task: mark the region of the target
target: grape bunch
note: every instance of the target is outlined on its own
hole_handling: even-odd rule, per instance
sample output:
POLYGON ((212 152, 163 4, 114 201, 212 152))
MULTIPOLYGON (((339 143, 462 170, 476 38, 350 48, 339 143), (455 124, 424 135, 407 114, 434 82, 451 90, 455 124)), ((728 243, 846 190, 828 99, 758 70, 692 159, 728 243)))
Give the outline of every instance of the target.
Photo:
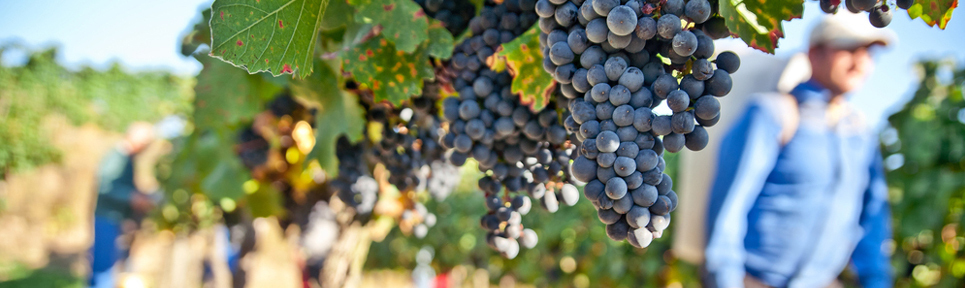
MULTIPOLYGON (((893 17, 892 12, 895 8, 890 5, 887 0, 819 0, 819 5, 824 12, 828 14, 836 14, 843 1, 846 9, 852 13, 859 13, 863 11, 868 12, 869 17, 869 21, 874 27, 883 28, 889 25, 893 17)), ((898 0, 894 2, 896 7, 907 10, 914 5, 915 0, 898 0)))
POLYGON ((457 45, 446 74, 458 96, 442 99, 442 115, 448 126, 448 132, 441 139, 442 146, 452 149, 449 159, 451 163, 462 167, 470 156, 478 163, 478 169, 487 174, 477 182, 484 193, 489 212, 481 218, 481 226, 488 231, 487 243, 505 257, 513 258, 518 254, 520 245, 532 248, 538 241, 535 231, 522 227, 521 217, 529 212, 534 200, 551 213, 558 210, 560 201, 572 207, 579 199, 579 193, 568 175, 570 159, 576 154, 576 147, 562 123, 556 102, 551 102, 546 110, 535 113, 519 101, 519 97, 510 90, 512 78, 507 72, 497 73, 487 68, 486 61, 502 43, 511 41, 539 20, 534 11, 535 0, 508 0, 498 4, 488 0, 480 15, 470 20, 471 38, 457 45))
POLYGON ((367 151, 366 143, 362 142, 353 144, 344 136, 338 139, 336 145, 336 155, 339 161, 339 173, 336 179, 329 181, 328 187, 342 202, 356 210, 357 218, 364 218, 371 214, 378 199, 379 185, 377 181, 370 175, 368 168, 369 166, 365 160, 364 151, 367 151))
POLYGON ((725 37, 726 33, 719 31, 723 20, 714 15, 708 0, 678 0, 656 1, 622 0, 538 0, 535 8, 538 15, 544 70, 555 78, 564 97, 568 98, 569 115, 563 122, 581 144, 579 154, 571 165, 571 174, 577 180, 585 183, 584 196, 594 204, 610 238, 617 241, 626 240, 635 247, 646 247, 669 226, 671 212, 676 208, 677 200, 670 177, 664 173, 665 163, 662 157, 664 151, 675 153, 686 147, 694 151, 704 149, 709 141, 706 129, 719 121, 720 104, 716 98, 727 95, 733 86, 730 76, 740 65, 739 57, 731 52, 721 53, 713 62, 709 59, 714 53, 713 38, 725 37), (672 115, 657 115, 653 109, 665 102, 672 115))
POLYGON ((475 14, 475 5, 467 0, 415 0, 429 16, 437 20, 441 21, 449 32, 454 35, 459 35, 468 27, 468 20, 472 18, 475 14))

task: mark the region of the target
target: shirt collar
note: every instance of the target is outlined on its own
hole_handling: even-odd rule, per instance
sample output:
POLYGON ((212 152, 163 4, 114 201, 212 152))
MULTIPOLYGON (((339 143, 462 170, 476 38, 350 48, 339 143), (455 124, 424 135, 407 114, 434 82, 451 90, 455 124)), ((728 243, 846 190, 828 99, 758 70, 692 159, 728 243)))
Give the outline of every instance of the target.
POLYGON ((812 79, 800 84, 793 89, 790 94, 796 97, 799 103, 811 101, 819 101, 826 104, 830 99, 830 92, 815 80, 812 79))

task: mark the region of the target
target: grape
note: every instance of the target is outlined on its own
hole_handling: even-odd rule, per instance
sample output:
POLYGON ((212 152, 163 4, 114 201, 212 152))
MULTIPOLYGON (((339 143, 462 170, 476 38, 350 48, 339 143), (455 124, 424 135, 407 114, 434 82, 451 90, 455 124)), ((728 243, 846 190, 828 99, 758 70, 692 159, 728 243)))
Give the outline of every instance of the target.
POLYGON ((577 22, 577 16, 579 12, 579 8, 574 4, 568 2, 557 7, 555 11, 555 18, 558 24, 564 27, 569 27, 577 22))
POLYGON ((694 106, 695 115, 698 119, 709 120, 714 118, 718 116, 720 112, 720 104, 718 100, 714 97, 709 95, 698 98, 694 106))
POLYGON ((669 198, 665 196, 659 196, 656 201, 653 205, 649 207, 651 213, 658 215, 664 215, 668 214, 671 210, 671 202, 669 198))
POLYGON ((689 133, 694 130, 695 120, 692 112, 686 111, 685 112, 675 113, 671 116, 672 131, 679 134, 684 134, 689 133))
POLYGON ((621 85, 625 87, 630 91, 627 92, 633 92, 637 91, 642 88, 644 81, 644 74, 638 67, 630 67, 625 69, 622 74, 617 81, 621 85))
POLYGON ((715 61, 718 69, 722 69, 731 74, 737 71, 740 66, 740 58, 734 53, 730 51, 725 51, 718 55, 715 61))
POLYGON ((667 0, 666 3, 662 6, 661 11, 662 13, 679 15, 684 14, 685 5, 684 0, 667 0))
POLYGON ((707 22, 703 23, 703 30, 707 35, 713 39, 719 39, 728 37, 731 35, 726 25, 725 20, 721 17, 717 16, 709 19, 707 22))
POLYGON ((559 83, 564 84, 570 84, 573 77, 576 71, 576 67, 572 64, 564 64, 566 65, 558 66, 556 69, 553 76, 559 83))
MULTIPOLYGON (((612 86, 609 92, 608 100, 615 106, 623 105, 629 103, 631 99, 631 94, 630 89, 622 85, 618 85, 612 86)), ((620 126, 626 126, 625 124, 620 126)))
POLYGON ((616 151, 617 156, 624 157, 635 158, 639 153, 639 147, 635 142, 624 141, 619 145, 617 152, 616 151))
POLYGON ((634 31, 636 36, 644 40, 648 40, 653 38, 657 33, 657 21, 652 18, 648 17, 643 17, 638 19, 637 24, 634 31))
POLYGON ((617 57, 611 57, 607 59, 604 65, 605 74, 610 81, 618 81, 620 77, 624 72, 627 68, 627 63, 623 58, 617 57))
POLYGON ((710 3, 706 0, 691 0, 687 2, 685 9, 686 10, 684 14, 693 21, 698 24, 703 23, 708 20, 711 14, 711 7, 710 3))
POLYGON ((846 8, 852 13, 859 13, 863 10, 857 8, 854 6, 853 5, 853 1, 849 0, 841 0, 846 4, 846 8))
MULTIPOLYGON (((637 24, 637 17, 635 12, 629 7, 624 5, 621 5, 611 9, 606 17, 607 25, 611 32, 620 36, 628 36, 633 32, 637 24)), ((599 2, 605 2, 604 0, 599 2)))
POLYGON ((643 66, 642 70, 645 76, 646 81, 644 85, 649 85, 653 83, 657 78, 665 73, 663 66, 663 64, 656 61, 650 62, 643 66))
POLYGON ((585 30, 581 28, 577 28, 570 31, 567 37, 567 43, 572 51, 577 54, 582 54, 590 45, 587 35, 585 30))
POLYGON ((594 43, 602 43, 607 40, 607 36, 609 31, 605 20, 601 18, 590 21, 586 26, 585 30, 588 40, 594 43))
POLYGON ((689 31, 680 31, 673 37, 672 42, 672 47, 674 52, 681 56, 690 56, 696 51, 698 43, 697 37, 689 31))
POLYGON ((717 124, 718 120, 719 121, 720 116, 718 113, 718 116, 717 116, 712 119, 707 119, 707 120, 699 118, 696 118, 697 123, 702 126, 707 127, 711 127, 717 124))
MULTIPOLYGON (((707 59, 698 59, 693 63, 692 72, 693 77, 697 80, 704 81, 708 80, 714 75, 715 71, 711 63, 707 59)), ((705 87, 708 85, 705 83, 705 87)))
MULTIPOLYGON (((613 111, 617 108, 608 102, 603 102, 596 105, 596 116, 598 119, 605 120, 609 121, 612 117, 613 111)), ((614 124, 612 129, 607 129, 605 122, 601 122, 601 129, 604 130, 615 131, 616 128, 614 124)))
POLYGON ((633 246, 639 248, 646 248, 651 244, 654 237, 652 232, 645 228, 639 228, 628 232, 627 241, 633 246))
POLYGON ((574 206, 578 202, 579 198, 579 190, 573 185, 568 183, 563 185, 560 193, 563 199, 564 204, 568 206, 574 206))
POLYGON ((652 130, 654 134, 662 136, 662 135, 666 135, 672 132, 671 123, 671 116, 662 115, 658 116, 652 120, 651 130, 652 130))
MULTIPOLYGON (((600 15, 596 13, 593 7, 593 0, 586 0, 588 1, 584 1, 580 8, 580 16, 588 20, 592 20, 601 17, 600 15)), ((586 26, 586 24, 583 25, 586 26)))
POLYGON ((632 53, 637 53, 642 51, 646 48, 646 44, 647 44, 646 40, 641 39, 634 34, 629 35, 630 39, 631 37, 629 44, 623 49, 627 52, 632 53))
POLYGON ((634 116, 633 125, 635 129, 640 132, 649 132, 652 128, 652 123, 654 115, 650 109, 646 107, 637 108, 634 112, 634 116))
MULTIPOLYGON (((620 143, 619 138, 615 132, 609 131, 602 131, 596 138, 596 144, 599 151, 605 153, 615 152, 618 148, 620 143)), ((586 180, 582 182, 587 182, 586 180)))
MULTIPOLYGON (((585 138, 595 138, 600 132, 600 124, 597 120, 592 120, 583 123, 580 127, 580 131, 581 135, 585 138)), ((595 146, 595 141, 594 144, 595 146)))
POLYGON ((891 21, 892 17, 891 8, 887 5, 879 5, 873 9, 869 15, 869 20, 872 25, 878 28, 883 28, 889 25, 891 21))
POLYGON ((545 18, 554 17, 556 8, 554 5, 547 0, 540 0, 536 2, 535 9, 536 12, 540 17, 545 18))
POLYGON ((618 222, 622 219, 622 215, 616 212, 611 209, 600 209, 596 212, 598 212, 598 217, 601 222, 605 224, 613 224, 618 222))
POLYGON ((627 47, 630 43, 632 39, 631 35, 620 36, 610 31, 607 36, 607 42, 604 43, 615 49, 622 49, 627 47))
POLYGON ((605 70, 604 65, 597 64, 590 67, 587 71, 587 77, 586 75, 587 80, 590 85, 606 84, 608 80, 605 70))
POLYGON ((656 187, 652 185, 648 184, 644 184, 636 189, 629 192, 635 204, 641 207, 649 207, 653 205, 657 200, 659 196, 656 187))
MULTIPOLYGON (((559 25, 554 18, 540 18, 538 22, 539 27, 542 32, 547 34, 555 29, 560 26, 559 25)), ((493 45, 494 44, 490 44, 488 45, 493 45)), ((487 43, 488 44, 488 40, 487 43)))
POLYGON ((863 11, 867 11, 874 8, 876 3, 879 2, 876 0, 850 0, 851 3, 853 8, 863 11))
POLYGON ((715 50, 715 46, 712 38, 708 36, 699 30, 694 30, 694 34, 696 35, 697 39, 697 48, 694 53, 693 56, 697 58, 707 58, 711 57, 715 50))
POLYGON ((537 245, 538 241, 538 235, 533 230, 529 229, 524 229, 519 237, 520 243, 524 247, 528 249, 532 249, 537 245))
POLYGON ((705 148, 709 141, 709 136, 704 127, 700 126, 695 126, 693 131, 685 135, 685 143, 687 148, 692 151, 699 151, 705 148))
POLYGON ((634 127, 630 126, 625 126, 616 129, 616 132, 621 142, 626 142, 635 140, 639 133, 634 127))
POLYGON ((597 170, 597 179, 604 183, 613 178, 616 177, 615 170, 611 167, 598 167, 597 170))
MULTIPOLYGON (((629 230, 629 227, 626 221, 617 221, 616 223, 610 224, 606 226, 606 230, 607 236, 611 239, 615 241, 622 241, 627 238, 627 234, 629 230)), ((625 218, 620 218, 622 220, 625 218)))
POLYGON ((658 98, 665 99, 667 98, 669 93, 678 89, 679 85, 675 77, 670 74, 662 74, 652 83, 651 89, 658 98))
POLYGON ((598 164, 594 161, 589 159, 584 156, 579 156, 581 157, 576 158, 572 164, 570 174, 576 179, 582 182, 589 182, 595 178, 597 173, 598 164))
POLYGON ((663 143, 665 148, 668 152, 675 153, 681 150, 685 145, 685 138, 684 134, 673 133, 666 135, 663 139, 663 143))
MULTIPOLYGON (((832 4, 832 0, 819 0, 819 5, 822 11, 829 14, 833 14, 837 12, 839 5, 832 4)), ((899 4, 902 1, 898 1, 899 4)), ((908 8, 903 8, 906 9, 908 8)))
POLYGON ((603 83, 598 84, 594 85, 590 92, 593 101, 598 102, 605 102, 609 100, 609 95, 612 88, 609 84, 603 83))
MULTIPOLYGON (((633 141, 638 145, 639 149, 649 149, 653 148, 655 142, 655 138, 651 134, 647 133, 640 133, 636 139, 633 141)), ((643 151, 645 150, 640 150, 643 151)))
POLYGON ((563 42, 567 41, 568 37, 568 33, 566 31, 559 29, 555 29, 547 35, 545 42, 546 42, 546 46, 551 46, 559 42, 563 42))
POLYGON ((550 58, 555 65, 563 65, 571 62, 574 58, 574 53, 570 49, 568 44, 564 42, 558 42, 552 46, 550 50, 550 58))
POLYGON ((639 152, 635 159, 637 170, 641 172, 645 172, 649 171, 657 167, 659 161, 659 157, 655 151, 648 149, 644 149, 639 152))
POLYGON ((649 224, 650 220, 650 212, 647 208, 635 205, 627 212, 626 217, 627 221, 630 227, 635 228, 641 228, 645 227, 649 224))
MULTIPOLYGON (((633 125, 635 113, 633 108, 629 105, 622 105, 615 108, 612 117, 614 124, 621 127, 625 126, 629 126, 633 125)), ((629 98, 629 95, 626 96, 629 98)))
POLYGON ((896 3, 896 4, 899 8, 907 10, 912 6, 914 5, 915 1, 916 0, 897 0, 896 3))
POLYGON ((593 9, 598 15, 603 16, 608 16, 608 13, 614 8, 620 5, 620 0, 594 0, 592 4, 593 9))
POLYGON ((705 85, 705 89, 707 93, 716 96, 724 96, 729 93, 732 87, 732 80, 729 74, 725 70, 719 69, 714 71, 713 76, 706 80, 705 85))
POLYGON ((598 46, 591 46, 584 51, 581 55, 580 59, 580 63, 582 67, 591 67, 595 65, 602 65, 606 59, 606 53, 598 46))
POLYGON ((681 90, 674 90, 668 93, 667 100, 668 107, 675 113, 681 112, 689 108, 690 102, 690 96, 685 92, 681 90))
POLYGON ((594 119, 596 116, 596 111, 594 107, 588 102, 581 101, 576 103, 573 107, 570 108, 573 118, 577 123, 582 123, 594 119))
POLYGON ((657 29, 657 34, 661 37, 665 39, 671 39, 678 33, 682 30, 680 20, 676 15, 672 14, 667 14, 661 16, 657 21, 656 25, 657 29))
MULTIPOLYGON (((607 153, 603 152, 605 153, 599 153, 596 160, 597 160, 598 165, 603 168, 611 168, 614 163, 616 159, 616 154, 612 152, 607 153)), ((598 177, 600 177, 599 174, 598 177)))
POLYGON ((626 177, 635 172, 636 168, 636 164, 633 158, 618 156, 616 160, 613 165, 616 174, 622 177, 626 177))
POLYGON ((585 197, 592 202, 595 202, 605 195, 604 188, 605 190, 605 185, 601 182, 597 180, 593 180, 588 183, 584 186, 584 190, 583 192, 585 197))
MULTIPOLYGON (((614 211, 620 214, 624 214, 628 213, 630 209, 634 206, 632 199, 632 197, 628 196, 621 197, 623 198, 613 200, 613 211, 614 211)), ((618 179, 620 178, 615 178, 618 179)))
POLYGON ((645 88, 642 88, 631 94, 631 99, 629 104, 634 107, 642 108, 643 107, 648 107, 653 103, 652 95, 649 89, 645 88))
POLYGON ((691 101, 698 99, 702 94, 705 88, 703 81, 697 80, 691 75, 686 75, 681 79, 679 87, 680 90, 686 93, 691 101))

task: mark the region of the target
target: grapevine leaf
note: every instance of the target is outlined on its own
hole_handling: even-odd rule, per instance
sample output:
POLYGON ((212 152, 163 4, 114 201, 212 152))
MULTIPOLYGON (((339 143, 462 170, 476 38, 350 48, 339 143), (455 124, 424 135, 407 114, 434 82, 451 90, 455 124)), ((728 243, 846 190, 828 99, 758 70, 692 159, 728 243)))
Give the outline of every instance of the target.
POLYGON ((433 24, 430 26, 429 31, 428 54, 433 57, 440 59, 447 59, 451 57, 454 49, 454 40, 452 34, 442 26, 441 22, 433 21, 433 24))
POLYGON ((204 145, 198 150, 203 151, 204 158, 214 158, 210 163, 216 163, 214 167, 209 171, 200 184, 202 189, 210 199, 218 200, 224 198, 229 198, 235 200, 239 199, 245 195, 242 185, 250 177, 248 172, 243 165, 239 157, 234 154, 232 149, 224 149, 224 147, 229 146, 234 143, 235 137, 230 137, 235 135, 234 131, 219 131, 221 135, 216 135, 217 133, 211 133, 201 137, 213 138, 217 139, 205 139, 208 141, 201 141, 197 144, 204 145))
POLYGON ((720 0, 719 5, 719 13, 725 20, 727 28, 735 35, 739 37, 749 46, 762 51, 773 54, 777 46, 778 39, 785 37, 781 22, 801 18, 803 11, 803 0, 790 0, 777 5, 769 3, 765 0, 720 0))
POLYGON ((251 75, 237 69, 229 64, 204 55, 198 55, 196 59, 204 65, 197 78, 197 83, 195 87, 195 108, 194 117, 195 124, 199 129, 218 128, 231 125, 250 120, 263 109, 265 99, 269 99, 283 89, 279 86, 267 80, 265 74, 257 74, 251 75))
POLYGON ((348 4, 346 0, 334 0, 329 2, 328 6, 325 11, 326 11, 322 18, 320 28, 323 30, 329 30, 354 23, 353 14, 354 16, 354 8, 348 4))
POLYGON ((381 25, 383 37, 394 43, 396 49, 413 54, 420 44, 429 38, 428 30, 429 24, 427 16, 418 4, 410 0, 349 0, 349 2, 359 10, 355 15, 356 22, 381 25))
POLYGON ((318 160, 323 170, 333 177, 338 175, 338 160, 335 153, 337 140, 344 135, 352 142, 356 142, 362 139, 365 120, 364 111, 359 104, 357 96, 340 89, 335 71, 327 64, 318 60, 314 65, 319 69, 308 78, 303 80, 292 80, 292 92, 299 98, 317 100, 320 107, 316 117, 316 124, 315 128, 316 144, 309 157, 318 160))
POLYGON ((549 102, 556 83, 552 76, 544 71, 542 64, 543 58, 538 36, 540 32, 538 26, 534 26, 511 42, 501 45, 493 56, 487 59, 487 63, 493 71, 500 72, 507 69, 513 77, 511 88, 512 93, 519 95, 521 103, 530 107, 531 111, 538 112, 545 108, 549 102))
POLYGON ((372 90, 376 101, 382 101, 386 100, 395 105, 399 105, 411 96, 420 94, 424 79, 434 79, 434 72, 429 61, 427 53, 421 49, 410 55, 398 50, 382 37, 376 37, 352 48, 343 55, 342 60, 344 69, 353 75, 355 80, 359 82, 363 88, 372 90))
POLYGON ((211 29, 212 39, 211 55, 240 67, 244 67, 251 73, 268 71, 277 76, 288 72, 303 78, 311 73, 317 32, 329 0, 217 0, 212 5, 211 29))
POLYGON ((911 19, 919 18, 922 20, 928 25, 933 27, 937 25, 941 29, 945 29, 947 22, 951 19, 953 10, 958 4, 958 0, 917 0, 913 6, 908 9, 908 13, 911 19))

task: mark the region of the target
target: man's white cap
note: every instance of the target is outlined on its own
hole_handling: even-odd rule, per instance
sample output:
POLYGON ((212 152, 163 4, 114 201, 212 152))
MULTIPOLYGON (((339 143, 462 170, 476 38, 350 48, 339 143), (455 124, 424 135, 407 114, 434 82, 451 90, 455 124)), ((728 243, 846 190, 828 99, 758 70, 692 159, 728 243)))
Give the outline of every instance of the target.
POLYGON ((892 30, 885 28, 877 28, 871 25, 867 17, 862 17, 863 14, 850 13, 849 11, 840 11, 833 15, 826 16, 811 30, 810 37, 810 47, 823 45, 831 48, 848 50, 872 44, 878 44, 884 46, 889 46, 897 42, 897 38, 895 34, 892 30))

